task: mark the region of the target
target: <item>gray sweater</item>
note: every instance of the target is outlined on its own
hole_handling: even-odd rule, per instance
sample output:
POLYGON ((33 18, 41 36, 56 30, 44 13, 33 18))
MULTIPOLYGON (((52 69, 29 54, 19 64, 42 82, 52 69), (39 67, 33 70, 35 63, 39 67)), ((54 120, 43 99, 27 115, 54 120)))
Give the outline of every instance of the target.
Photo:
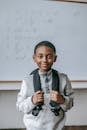
MULTIPOLYGON (((27 129, 28 130, 62 130, 63 126, 64 127, 66 119, 66 114, 67 110, 71 109, 73 105, 73 92, 70 81, 69 80, 66 74, 60 73, 58 72, 60 83, 59 89, 60 87, 60 93, 64 96, 65 100, 64 104, 60 104, 60 105, 63 110, 62 112, 62 109, 59 113, 59 116, 55 116, 55 114, 51 111, 49 103, 50 101, 50 94, 48 93, 44 93, 44 106, 43 104, 42 109, 39 113, 38 116, 36 116, 32 115, 32 110, 35 106, 32 102, 31 98, 34 93, 33 78, 33 76, 31 75, 26 76, 26 77, 22 82, 20 92, 18 93, 16 105, 18 110, 23 112, 24 113, 24 117, 23 119, 25 126, 27 129)), ((44 87, 44 78, 40 76, 42 87, 44 87)), ((52 81, 51 83, 52 78, 50 76, 49 86, 50 84, 50 88, 51 90, 51 85, 52 81)))

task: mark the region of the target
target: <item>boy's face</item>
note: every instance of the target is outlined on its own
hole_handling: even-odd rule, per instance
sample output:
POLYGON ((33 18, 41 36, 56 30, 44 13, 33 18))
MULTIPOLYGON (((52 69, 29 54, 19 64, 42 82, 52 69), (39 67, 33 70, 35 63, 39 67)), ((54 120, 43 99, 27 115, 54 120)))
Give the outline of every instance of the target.
POLYGON ((38 66, 40 70, 40 71, 45 72, 51 69, 51 68, 53 64, 53 62, 55 62, 57 57, 54 52, 50 47, 45 46, 41 46, 36 49, 36 53, 34 54, 33 58, 35 62, 38 66))

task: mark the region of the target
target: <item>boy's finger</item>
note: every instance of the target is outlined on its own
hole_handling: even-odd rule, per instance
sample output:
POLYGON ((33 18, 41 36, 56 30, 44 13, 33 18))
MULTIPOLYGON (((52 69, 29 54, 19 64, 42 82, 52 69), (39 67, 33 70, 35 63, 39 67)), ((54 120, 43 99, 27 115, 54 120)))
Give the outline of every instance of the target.
POLYGON ((51 94, 55 94, 59 95, 59 92, 57 91, 51 90, 50 92, 51 94))
POLYGON ((36 92, 36 94, 39 94, 43 93, 43 92, 39 90, 39 91, 36 92))

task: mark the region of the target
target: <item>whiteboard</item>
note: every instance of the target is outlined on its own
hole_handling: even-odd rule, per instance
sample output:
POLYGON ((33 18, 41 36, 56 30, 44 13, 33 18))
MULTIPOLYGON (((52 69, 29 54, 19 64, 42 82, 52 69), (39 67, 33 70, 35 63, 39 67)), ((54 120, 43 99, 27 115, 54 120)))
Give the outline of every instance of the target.
POLYGON ((47 40, 52 42, 55 46, 57 50, 57 56, 58 54, 57 62, 52 66, 60 72, 67 73, 70 79, 73 80, 87 80, 87 5, 85 4, 68 3, 40 0, 35 1, 35 0, 18 1, 14 0, 13 1, 9 0, 7 1, 1 0, 0 3, 0 80, 22 80, 24 77, 26 73, 30 73, 31 71, 37 67, 34 63, 32 58, 34 46, 39 42, 43 40, 47 40))

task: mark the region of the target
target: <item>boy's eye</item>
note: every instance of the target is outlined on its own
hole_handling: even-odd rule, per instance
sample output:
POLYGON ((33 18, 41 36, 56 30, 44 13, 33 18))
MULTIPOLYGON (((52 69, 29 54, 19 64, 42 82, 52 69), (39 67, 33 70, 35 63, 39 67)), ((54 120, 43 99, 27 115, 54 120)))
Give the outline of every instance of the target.
POLYGON ((43 58, 43 55, 38 55, 38 58, 41 58, 39 59, 43 58))
POLYGON ((48 55, 47 58, 49 59, 53 57, 53 55, 48 55))

